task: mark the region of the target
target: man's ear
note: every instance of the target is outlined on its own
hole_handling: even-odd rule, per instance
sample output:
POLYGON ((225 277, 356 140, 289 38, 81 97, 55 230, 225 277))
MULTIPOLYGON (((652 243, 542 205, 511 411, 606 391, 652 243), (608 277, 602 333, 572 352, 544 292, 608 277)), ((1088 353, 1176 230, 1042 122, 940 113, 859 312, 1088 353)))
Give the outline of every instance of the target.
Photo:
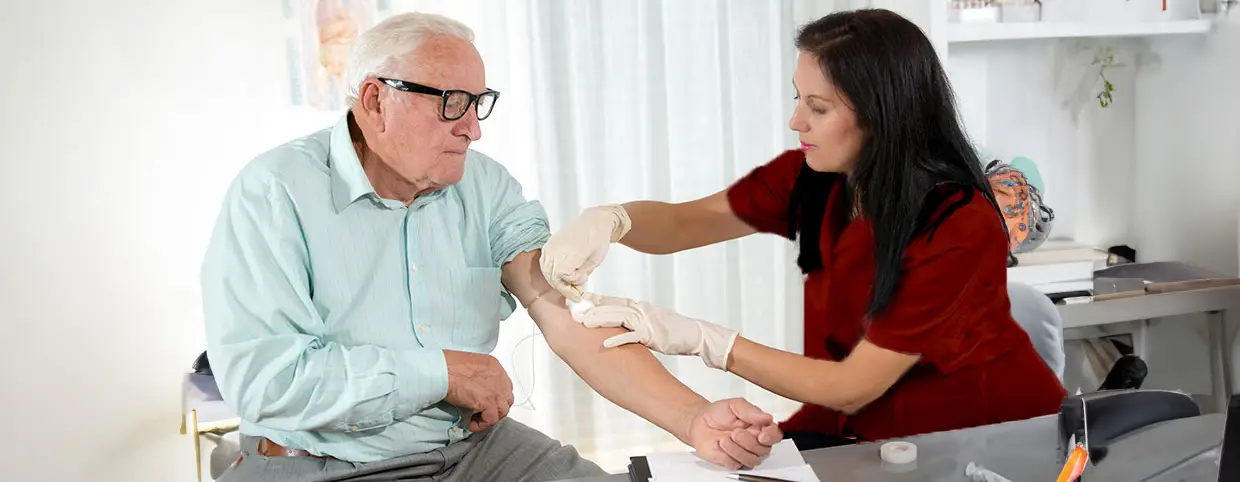
POLYGON ((382 133, 385 129, 383 121, 382 110, 383 106, 380 100, 380 95, 382 91, 382 85, 375 79, 371 78, 366 80, 359 86, 358 93, 357 108, 355 114, 366 118, 368 124, 378 131, 382 133))

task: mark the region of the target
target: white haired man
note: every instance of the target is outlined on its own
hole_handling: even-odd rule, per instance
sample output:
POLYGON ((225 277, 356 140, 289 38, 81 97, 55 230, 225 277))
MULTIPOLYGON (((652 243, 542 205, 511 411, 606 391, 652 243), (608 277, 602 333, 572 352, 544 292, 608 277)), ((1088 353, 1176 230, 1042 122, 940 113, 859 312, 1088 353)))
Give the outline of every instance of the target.
POLYGON ((403 14, 386 19, 356 40, 348 71, 351 109, 335 126, 279 146, 250 162, 230 185, 209 246, 202 273, 208 354, 224 398, 242 417, 242 458, 222 477, 227 481, 412 480, 535 481, 602 474, 598 466, 556 441, 505 416, 514 400, 510 379, 490 352, 495 347, 500 320, 512 313, 518 300, 538 325, 551 348, 601 395, 672 433, 713 463, 733 468, 754 465, 782 436, 770 415, 739 398, 710 403, 674 379, 644 346, 601 349, 603 340, 624 330, 587 328, 572 319, 562 296, 542 277, 538 251, 550 233, 541 205, 522 198, 520 186, 499 163, 468 149, 499 97, 485 85, 484 67, 467 26, 437 15, 403 14))

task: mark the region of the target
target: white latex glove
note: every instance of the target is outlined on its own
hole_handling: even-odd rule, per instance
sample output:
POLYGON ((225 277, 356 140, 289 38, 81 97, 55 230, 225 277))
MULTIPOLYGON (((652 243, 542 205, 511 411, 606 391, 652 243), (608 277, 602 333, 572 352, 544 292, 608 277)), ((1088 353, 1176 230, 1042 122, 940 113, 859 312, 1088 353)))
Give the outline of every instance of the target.
POLYGON ((725 371, 728 358, 739 332, 712 323, 680 315, 672 311, 658 307, 646 302, 640 302, 624 298, 604 296, 587 292, 582 298, 596 305, 592 308, 573 315, 576 320, 589 327, 623 327, 631 331, 606 339, 603 346, 610 348, 629 343, 641 343, 653 350, 668 355, 695 355, 700 357, 707 366, 725 371))
POLYGON ((590 274, 603 262, 610 244, 618 241, 630 230, 631 222, 624 208, 618 205, 604 205, 585 209, 579 217, 554 234, 541 249, 540 265, 544 276, 554 289, 560 292, 570 301, 581 301, 584 286, 590 274))

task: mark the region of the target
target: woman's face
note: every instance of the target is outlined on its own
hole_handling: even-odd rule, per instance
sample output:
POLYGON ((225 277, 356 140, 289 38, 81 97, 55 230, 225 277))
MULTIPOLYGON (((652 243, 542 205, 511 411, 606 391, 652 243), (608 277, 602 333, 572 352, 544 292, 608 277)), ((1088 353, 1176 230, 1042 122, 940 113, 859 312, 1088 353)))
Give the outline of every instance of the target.
POLYGON ((849 173, 855 164, 865 136, 857 124, 855 114, 850 105, 824 74, 820 66, 818 57, 810 53, 800 52, 793 80, 797 95, 797 103, 788 126, 798 133, 802 149, 805 153, 808 165, 815 171, 849 173))

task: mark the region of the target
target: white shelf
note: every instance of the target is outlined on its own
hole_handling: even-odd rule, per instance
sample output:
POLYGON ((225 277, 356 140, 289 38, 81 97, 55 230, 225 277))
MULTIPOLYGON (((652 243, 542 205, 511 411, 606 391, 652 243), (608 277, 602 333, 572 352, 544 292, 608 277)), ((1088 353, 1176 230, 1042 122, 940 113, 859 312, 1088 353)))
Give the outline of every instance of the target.
POLYGON ((1198 20, 1184 20, 1114 23, 1084 22, 1040 22, 1018 23, 982 23, 948 24, 948 42, 953 43, 978 42, 1012 40, 1099 37, 1138 37, 1181 34, 1202 34, 1210 31, 1212 22, 1209 18, 1198 20))

